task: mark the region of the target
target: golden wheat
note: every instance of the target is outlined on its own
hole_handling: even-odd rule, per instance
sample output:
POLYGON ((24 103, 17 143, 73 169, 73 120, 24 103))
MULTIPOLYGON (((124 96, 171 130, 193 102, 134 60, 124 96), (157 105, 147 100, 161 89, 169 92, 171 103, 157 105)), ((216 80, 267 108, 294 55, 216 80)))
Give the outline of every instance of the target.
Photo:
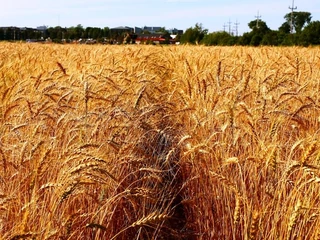
POLYGON ((320 226, 319 215, 320 168, 318 139, 320 132, 319 110, 320 48, 279 47, 275 48, 180 46, 106 46, 0 43, 0 143, 0 239, 129 239, 221 239, 290 239, 296 238, 317 239, 320 226))

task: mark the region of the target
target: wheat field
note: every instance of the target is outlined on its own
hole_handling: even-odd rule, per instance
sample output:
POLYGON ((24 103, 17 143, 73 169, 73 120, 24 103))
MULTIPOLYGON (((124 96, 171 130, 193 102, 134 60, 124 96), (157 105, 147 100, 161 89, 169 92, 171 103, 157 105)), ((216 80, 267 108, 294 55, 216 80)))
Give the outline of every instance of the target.
POLYGON ((320 239, 320 132, 320 48, 307 48, 168 46, 128 46, 47 45, 15 43, 0 43, 0 239, 204 239, 320 239))

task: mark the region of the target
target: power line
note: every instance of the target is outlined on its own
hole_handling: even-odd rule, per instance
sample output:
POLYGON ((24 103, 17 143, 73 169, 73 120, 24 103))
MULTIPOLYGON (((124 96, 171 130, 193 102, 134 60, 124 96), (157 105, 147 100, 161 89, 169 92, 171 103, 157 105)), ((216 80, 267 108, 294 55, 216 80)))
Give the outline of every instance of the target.
POLYGON ((294 7, 294 0, 292 0, 292 6, 291 7, 289 6, 290 11, 291 9, 291 13, 290 28, 290 32, 292 35, 293 31, 293 12, 295 11, 292 11, 297 9, 297 7, 294 7))

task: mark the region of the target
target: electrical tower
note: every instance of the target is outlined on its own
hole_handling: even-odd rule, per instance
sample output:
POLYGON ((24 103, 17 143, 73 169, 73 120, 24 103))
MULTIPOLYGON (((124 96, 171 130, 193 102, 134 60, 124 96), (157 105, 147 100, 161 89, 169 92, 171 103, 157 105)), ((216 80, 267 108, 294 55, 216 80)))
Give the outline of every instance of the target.
POLYGON ((256 27, 259 28, 259 20, 261 20, 261 15, 259 15, 259 10, 257 16, 255 16, 256 20, 256 27))
POLYGON ((223 27, 223 31, 226 32, 226 27, 228 26, 224 23, 223 27))
POLYGON ((293 31, 293 14, 295 9, 296 11, 297 7, 294 7, 294 0, 292 0, 292 6, 291 7, 289 6, 290 11, 291 9, 291 13, 290 28, 290 32, 292 35, 293 31))
POLYGON ((235 27, 235 31, 237 37, 238 35, 238 26, 240 23, 236 20, 235 24, 234 22, 235 27))
POLYGON ((230 18, 228 23, 229 29, 229 33, 231 36, 231 27, 232 21, 231 23, 230 18))

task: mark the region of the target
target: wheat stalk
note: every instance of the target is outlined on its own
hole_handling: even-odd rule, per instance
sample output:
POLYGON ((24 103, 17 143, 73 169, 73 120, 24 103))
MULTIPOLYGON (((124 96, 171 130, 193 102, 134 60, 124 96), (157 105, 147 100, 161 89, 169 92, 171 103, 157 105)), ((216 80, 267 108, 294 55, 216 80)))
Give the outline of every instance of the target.
POLYGON ((17 234, 10 238, 10 240, 14 240, 25 239, 36 238, 39 234, 40 233, 30 232, 26 232, 28 233, 17 234))
POLYGON ((242 205, 242 202, 241 197, 239 193, 236 193, 235 196, 235 207, 233 217, 233 224, 236 225, 239 223, 240 219, 240 213, 242 205))
POLYGON ((169 218, 170 217, 166 214, 162 213, 162 214, 157 212, 153 212, 148 215, 144 217, 141 218, 130 225, 130 226, 123 229, 113 236, 110 240, 116 239, 119 235, 126 231, 130 228, 140 227, 145 226, 159 224, 159 225, 163 222, 169 218))
POLYGON ((290 217, 288 225, 288 233, 290 234, 290 238, 287 239, 290 239, 291 238, 292 232, 294 229, 297 223, 298 218, 300 214, 300 211, 302 207, 302 204, 300 200, 298 200, 294 208, 294 209, 291 214, 290 217))
POLYGON ((301 165, 304 166, 307 164, 312 154, 316 151, 317 147, 317 141, 313 141, 304 153, 304 154, 301 160, 301 165))
POLYGON ((256 236, 259 229, 259 212, 255 210, 252 215, 250 228, 249 237, 250 240, 256 239, 256 236))
POLYGON ((131 223, 131 227, 137 227, 145 225, 156 224, 160 223, 168 219, 170 217, 166 214, 160 214, 157 212, 152 212, 151 214, 147 215, 147 216, 140 219, 132 224, 131 223))

